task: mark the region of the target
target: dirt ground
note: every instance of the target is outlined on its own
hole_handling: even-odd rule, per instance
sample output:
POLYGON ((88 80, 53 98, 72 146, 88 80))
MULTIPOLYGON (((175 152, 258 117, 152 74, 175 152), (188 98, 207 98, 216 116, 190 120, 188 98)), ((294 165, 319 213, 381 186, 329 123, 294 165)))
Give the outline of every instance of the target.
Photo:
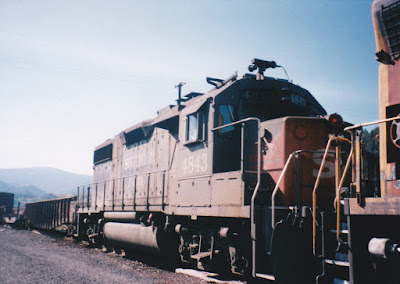
POLYGON ((89 248, 84 244, 75 242, 71 239, 63 236, 48 235, 34 231, 20 230, 0 226, 0 283, 4 284, 27 283, 155 283, 159 284, 166 283, 207 283, 207 281, 181 274, 174 273, 175 267, 164 260, 148 256, 131 255, 123 257, 114 253, 103 253, 98 249, 89 248))

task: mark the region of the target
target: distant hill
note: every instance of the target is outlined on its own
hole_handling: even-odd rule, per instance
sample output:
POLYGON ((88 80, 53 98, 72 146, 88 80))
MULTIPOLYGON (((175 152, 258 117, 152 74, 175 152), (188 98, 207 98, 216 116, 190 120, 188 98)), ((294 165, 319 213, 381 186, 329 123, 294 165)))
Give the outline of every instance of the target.
MULTIPOLYGON (((34 167, 34 168, 3 169, 0 169, 0 180, 5 188, 4 183, 15 188, 13 189, 22 192, 26 190, 29 192, 34 192, 35 195, 54 194, 75 194, 78 186, 90 184, 92 181, 92 176, 88 175, 76 174, 53 168, 34 167)), ((8 191, 2 189, 0 183, 0 191, 8 191)))
POLYGON ((47 192, 43 190, 31 185, 27 186, 21 186, 13 185, 0 181, 0 191, 3 192, 10 192, 10 193, 26 195, 28 197, 33 197, 40 196, 48 194, 47 192))
POLYGON ((17 207, 19 201, 20 202, 22 207, 26 202, 30 202, 49 199, 58 198, 59 196, 49 193, 46 192, 36 187, 31 185, 23 186, 19 186, 8 184, 4 182, 0 181, 0 192, 6 192, 13 193, 15 194, 14 199, 14 207, 17 207))

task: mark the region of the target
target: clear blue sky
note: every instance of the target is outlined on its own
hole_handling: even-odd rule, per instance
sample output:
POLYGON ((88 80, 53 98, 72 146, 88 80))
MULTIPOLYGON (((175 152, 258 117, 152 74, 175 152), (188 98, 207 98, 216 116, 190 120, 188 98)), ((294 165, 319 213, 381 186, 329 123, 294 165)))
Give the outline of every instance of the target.
MULTIPOLYGON (((375 46, 371 14, 372 1, 366 0, 267 0, 138 1, 134 0, 101 1, 97 0, 77 1, 14 1, 0 0, 0 168, 16 168, 37 166, 58 168, 73 172, 91 174, 94 147, 136 123, 156 116, 156 111, 173 102, 177 96, 176 83, 183 81, 187 83, 183 89, 184 94, 193 91, 206 92, 212 87, 205 82, 206 76, 226 78, 238 71, 239 75, 246 73, 251 59, 255 57, 274 61, 284 66, 293 82, 309 90, 329 113, 338 112, 349 122, 359 123, 378 119, 378 65, 374 58, 375 46)), ((270 76, 286 78, 281 68, 265 73, 270 76)))

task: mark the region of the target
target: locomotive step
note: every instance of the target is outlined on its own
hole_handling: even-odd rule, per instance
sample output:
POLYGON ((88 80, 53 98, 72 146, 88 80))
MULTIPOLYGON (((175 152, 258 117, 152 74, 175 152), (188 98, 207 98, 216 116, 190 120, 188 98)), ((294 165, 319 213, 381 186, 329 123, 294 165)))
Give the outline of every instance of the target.
MULTIPOLYGON (((350 265, 349 261, 345 260, 335 259, 324 259, 324 268, 325 274, 328 278, 335 279, 333 283, 348 283, 349 277, 349 273, 350 265)), ((322 282, 320 283, 324 283, 326 282, 322 282)))
MULTIPOLYGON (((350 232, 346 229, 343 229, 338 232, 341 234, 347 234, 350 232)), ((337 230, 335 229, 331 229, 330 231, 331 233, 335 233, 336 235, 337 230)))
POLYGON ((88 235, 88 237, 89 239, 95 237, 99 236, 98 235, 97 233, 95 233, 88 235))
POLYGON ((212 254, 212 252, 201 252, 194 255, 191 255, 191 258, 194 259, 199 260, 203 258, 210 257, 212 254))
POLYGON ((348 261, 338 260, 328 259, 324 259, 324 262, 328 264, 338 266, 345 267, 349 267, 350 265, 348 261))
POLYGON ((275 281, 275 277, 273 275, 258 273, 256 273, 256 277, 259 278, 261 278, 272 281, 275 281))

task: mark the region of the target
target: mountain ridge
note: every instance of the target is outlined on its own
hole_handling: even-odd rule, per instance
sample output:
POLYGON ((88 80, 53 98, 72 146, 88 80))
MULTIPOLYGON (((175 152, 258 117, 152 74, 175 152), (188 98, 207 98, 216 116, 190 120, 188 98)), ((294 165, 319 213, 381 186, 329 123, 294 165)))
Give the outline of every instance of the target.
POLYGON ((32 167, 30 168, 20 168, 0 169, 0 181, 15 187, 33 186, 48 193, 57 194, 69 194, 76 193, 76 187, 89 184, 92 182, 92 175, 77 174, 54 168, 48 167, 32 167))

